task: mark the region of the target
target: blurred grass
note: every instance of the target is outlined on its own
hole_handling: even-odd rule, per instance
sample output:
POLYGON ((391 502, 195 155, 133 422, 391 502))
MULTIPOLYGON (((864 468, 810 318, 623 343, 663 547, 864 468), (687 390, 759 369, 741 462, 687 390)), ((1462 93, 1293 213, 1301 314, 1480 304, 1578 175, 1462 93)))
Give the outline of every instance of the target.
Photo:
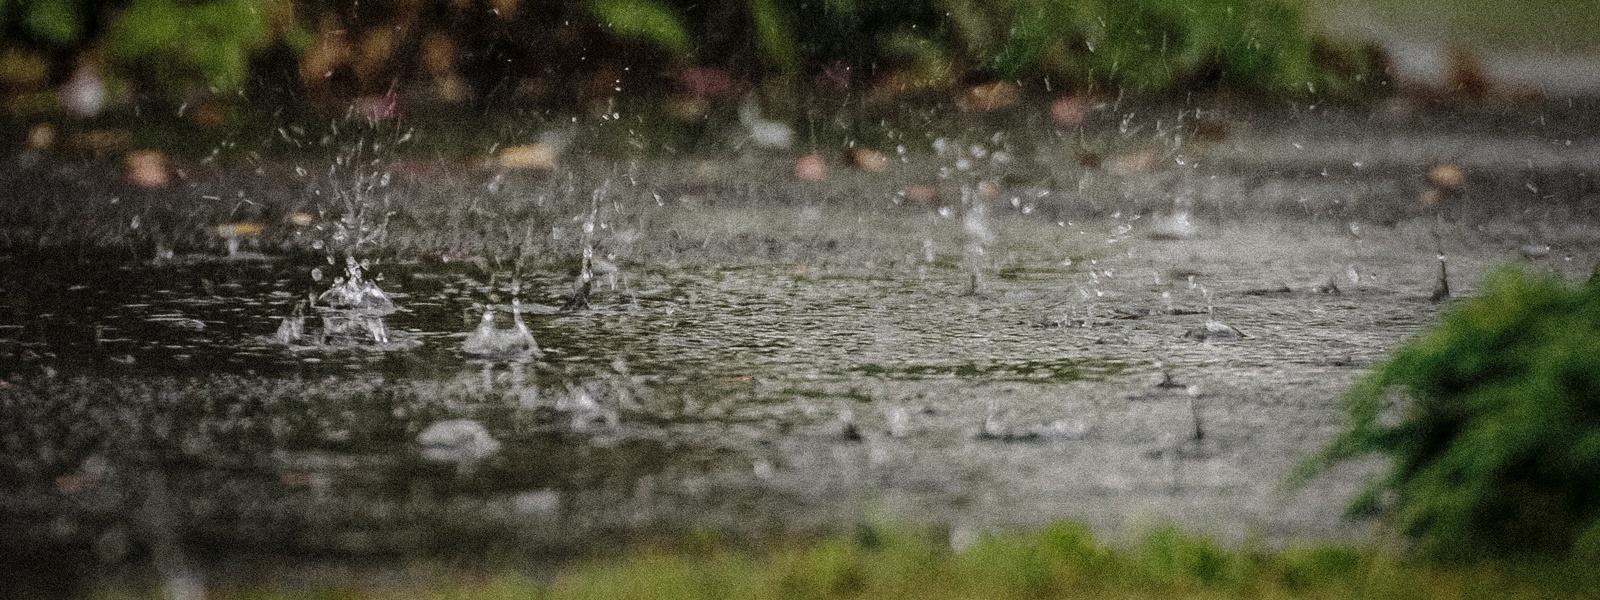
MULTIPOLYGON (((849 536, 835 536, 758 551, 736 548, 699 536, 676 548, 640 549, 625 557, 571 565, 551 577, 533 578, 508 571, 497 575, 437 573, 382 587, 339 584, 322 588, 262 586, 216 591, 209 597, 266 600, 282 598, 553 599, 870 598, 1211 598, 1415 599, 1498 598, 1594 598, 1600 591, 1600 575, 1581 561, 1487 562, 1446 567, 1410 561, 1377 546, 1296 545, 1271 551, 1252 544, 1233 547, 1170 527, 1156 528, 1131 544, 1107 544, 1078 523, 1060 522, 1035 533, 984 534, 961 550, 953 550, 938 531, 883 525, 849 536)), ((98 598, 124 598, 130 596, 103 592, 98 598)))

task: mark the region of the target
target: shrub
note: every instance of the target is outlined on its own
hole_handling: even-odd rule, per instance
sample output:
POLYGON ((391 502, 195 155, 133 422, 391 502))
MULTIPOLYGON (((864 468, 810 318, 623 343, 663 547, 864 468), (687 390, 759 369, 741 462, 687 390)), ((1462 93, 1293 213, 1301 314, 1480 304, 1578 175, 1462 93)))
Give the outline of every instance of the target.
POLYGON ((1490 276, 1483 295, 1450 307, 1433 330, 1399 349, 1388 362, 1355 386, 1345 401, 1351 418, 1346 430, 1321 452, 1302 464, 1291 482, 1298 484, 1334 463, 1371 453, 1387 454, 1394 462, 1388 475, 1365 490, 1350 507, 1354 515, 1386 512, 1398 530, 1414 538, 1427 555, 1459 558, 1488 552, 1565 553, 1581 540, 1600 536, 1600 280, 1574 286, 1549 275, 1534 275, 1509 267, 1490 276), (1387 419, 1391 388, 1402 388, 1411 402, 1400 419, 1387 419))

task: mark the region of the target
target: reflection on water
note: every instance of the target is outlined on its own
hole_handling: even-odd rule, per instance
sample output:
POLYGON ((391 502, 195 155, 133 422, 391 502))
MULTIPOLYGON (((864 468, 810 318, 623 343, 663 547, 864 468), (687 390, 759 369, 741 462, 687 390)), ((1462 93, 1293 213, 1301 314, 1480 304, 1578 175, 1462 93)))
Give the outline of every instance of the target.
MULTIPOLYGON (((1318 481, 1325 487, 1288 499, 1275 490, 1290 466, 1340 427, 1339 390, 1442 310, 1432 299, 1442 252, 1449 254, 1450 296, 1469 296, 1486 270, 1515 259, 1574 278, 1588 276, 1600 239, 1588 221, 1544 216, 1473 220, 1410 213, 1382 219, 1362 210, 1253 215, 1233 195, 1249 177, 1186 175, 1149 184, 1192 186, 1194 202, 1177 208, 1167 196, 1132 201, 1128 212, 1045 208, 1042 194, 984 204, 975 187, 963 190, 961 210, 894 202, 722 202, 641 195, 638 207, 614 193, 602 220, 597 197, 584 196, 549 227, 548 253, 529 258, 507 285, 483 284, 493 256, 376 253, 332 285, 307 278, 322 258, 291 252, 275 261, 175 260, 157 266, 120 256, 58 253, 5 257, 0 282, 0 473, 7 556, 66 565, 112 564, 147 557, 157 516, 190 561, 249 561, 250 557, 353 558, 561 553, 657 532, 705 526, 736 535, 844 527, 875 509, 912 521, 972 529, 1078 518, 1106 530, 1161 517, 1225 535, 1349 537, 1362 531, 1338 519, 1348 494, 1372 469, 1355 469, 1318 481), (570 310, 576 276, 582 287, 587 310, 570 310)), ((1397 181, 1329 187, 1315 174, 1257 184, 1248 194, 1298 194, 1327 208, 1397 181)))
MULTIPOLYGON (((629 283, 592 295, 590 312, 559 312, 571 276, 561 268, 533 269, 522 284, 536 302, 511 306, 512 328, 499 328, 482 308, 477 267, 395 262, 371 264, 395 299, 383 317, 410 348, 285 348, 269 336, 309 285, 295 261, 121 267, 92 276, 30 262, 7 272, 3 362, 12 378, 0 395, 6 473, 25 484, 9 493, 31 523, 72 523, 26 530, 25 540, 118 560, 139 542, 145 477, 163 477, 186 543, 206 547, 224 542, 282 554, 409 554, 590 544, 600 532, 704 525, 743 533, 833 526, 874 505, 910 520, 978 526, 1025 525, 1070 516, 1110 529, 1142 516, 1174 518, 1227 534, 1349 536, 1359 531, 1336 519, 1353 475, 1310 497, 1280 499, 1274 488, 1288 468, 1338 426, 1337 390, 1434 315, 1432 236, 1395 227, 1358 239, 1317 223, 1216 224, 1193 240, 1150 239, 1117 220, 1063 225, 994 217, 991 277, 981 295, 968 295, 969 265, 920 261, 922 230, 858 215, 878 247, 841 250, 883 259, 822 264, 623 266, 629 283), (482 350, 502 337, 528 340, 523 360, 482 350)), ((1484 269, 1506 259, 1500 249, 1466 246, 1451 255, 1457 294, 1467 294, 1484 269)))

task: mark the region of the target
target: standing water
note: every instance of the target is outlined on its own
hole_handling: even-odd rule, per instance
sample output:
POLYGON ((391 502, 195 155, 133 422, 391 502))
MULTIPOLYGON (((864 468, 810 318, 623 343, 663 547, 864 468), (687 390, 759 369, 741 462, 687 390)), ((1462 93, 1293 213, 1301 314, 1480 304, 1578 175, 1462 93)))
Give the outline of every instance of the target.
MULTIPOLYGON (((1583 143, 1546 147, 1472 128, 1395 130, 1323 115, 1206 146, 1171 144, 1118 170, 1081 164, 1048 143, 990 173, 939 172, 954 154, 934 154, 896 174, 844 173, 827 182, 790 182, 785 160, 745 159, 733 173, 670 157, 639 162, 623 183, 612 165, 575 166, 561 176, 455 165, 420 167, 360 184, 386 194, 351 201, 385 228, 353 222, 333 231, 364 236, 360 255, 289 219, 268 225, 258 245, 276 261, 230 260, 182 227, 166 225, 178 258, 153 262, 109 224, 104 249, 69 252, 46 243, 52 221, 18 221, 0 271, 0 475, 6 479, 7 557, 74 576, 143 559, 145 548, 171 548, 204 577, 228 577, 271 563, 484 557, 525 559, 597 551, 630 538, 708 527, 734 537, 846 528, 875 512, 967 532, 1073 518, 1109 532, 1167 519, 1224 536, 1355 538, 1366 530, 1339 518, 1349 494, 1383 465, 1356 465, 1293 497, 1277 490, 1289 469, 1341 427, 1340 391, 1448 305, 1434 294, 1448 252, 1449 299, 1471 296, 1485 271, 1511 261, 1581 279, 1600 257, 1593 149, 1583 143), (1422 205, 1427 165, 1449 157, 1473 174, 1454 205, 1422 205), (308 299, 303 278, 330 256, 344 256, 344 275, 308 299), (513 255, 509 288, 493 273, 513 255)), ((120 228, 134 209, 47 177, 24 188, 36 202, 80 203, 120 228)), ((308 199, 225 169, 207 186, 242 188, 294 215, 308 199)), ((204 185, 166 200, 196 205, 165 218, 224 219, 204 185)), ((1101 152, 1144 152, 1132 117, 1108 132, 1101 152)))

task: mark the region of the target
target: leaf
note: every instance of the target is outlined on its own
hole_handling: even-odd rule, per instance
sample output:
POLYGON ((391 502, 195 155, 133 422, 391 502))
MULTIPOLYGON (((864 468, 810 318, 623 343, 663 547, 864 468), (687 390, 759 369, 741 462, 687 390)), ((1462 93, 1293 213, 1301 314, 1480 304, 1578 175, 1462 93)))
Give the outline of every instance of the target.
POLYGON ((29 29, 48 40, 59 43, 67 43, 76 41, 82 30, 82 24, 78 9, 78 3, 74 0, 39 0, 30 4, 25 4, 29 9, 25 18, 29 29))
POLYGON ((653 0, 594 0, 591 4, 592 11, 601 24, 614 30, 620 35, 644 40, 661 46, 681 57, 690 57, 692 53, 689 37, 681 21, 669 8, 653 0))
POLYGON ((108 25, 102 42, 113 61, 152 72, 171 89, 181 89, 197 77, 218 91, 231 91, 243 85, 248 75, 250 55, 270 42, 265 13, 249 0, 233 0, 196 4, 179 4, 169 0, 135 0, 108 25))
POLYGON ((798 72, 799 64, 797 45, 785 16, 771 0, 750 0, 749 8, 756 27, 757 41, 765 58, 786 75, 798 72))
POLYGON ((1570 521, 1590 527, 1600 522, 1600 494, 1595 494, 1594 466, 1600 458, 1600 384, 1600 297, 1589 288, 1572 286, 1554 277, 1504 269, 1488 277, 1482 295, 1452 307, 1433 329, 1399 348, 1386 363, 1346 394, 1347 428, 1327 448, 1302 462, 1289 480, 1295 486, 1337 462, 1375 451, 1394 460, 1389 475, 1351 505, 1352 513, 1373 509, 1380 494, 1394 492, 1395 501, 1390 519, 1436 557, 1457 556, 1467 549, 1508 550, 1538 548, 1561 553, 1577 538, 1569 531, 1565 540, 1548 538, 1552 530, 1528 519, 1570 521), (1384 427, 1378 418, 1390 388, 1401 387, 1412 397, 1408 413, 1400 423, 1384 427), (1528 498, 1551 498, 1549 512, 1509 510, 1528 498))

